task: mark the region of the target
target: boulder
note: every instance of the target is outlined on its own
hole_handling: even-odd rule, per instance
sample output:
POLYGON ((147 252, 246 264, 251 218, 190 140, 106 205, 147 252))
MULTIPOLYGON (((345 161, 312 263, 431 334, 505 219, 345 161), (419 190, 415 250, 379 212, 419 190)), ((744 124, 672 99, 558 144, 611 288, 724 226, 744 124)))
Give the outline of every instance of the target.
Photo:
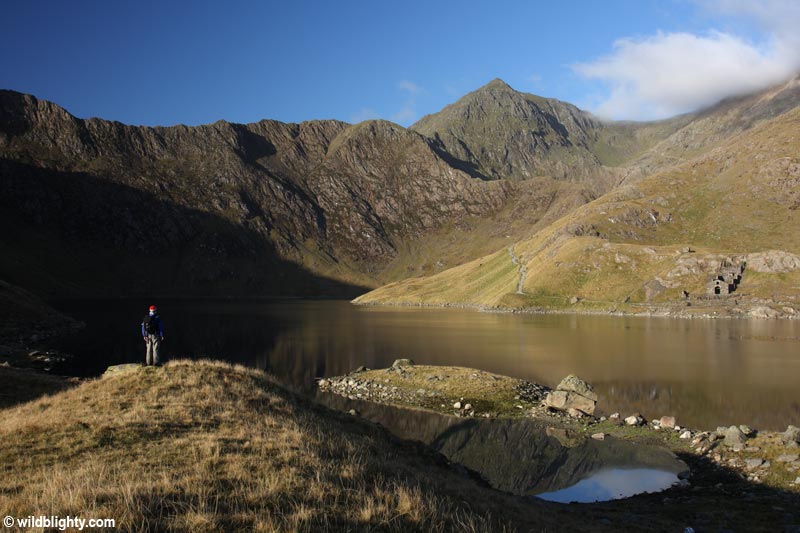
POLYGON ((412 366, 415 364, 413 360, 405 358, 401 359, 398 359, 393 362, 392 367, 393 368, 395 369, 408 366, 412 366))
POLYGON ((555 410, 564 411, 576 410, 588 415, 593 415, 595 410, 598 397, 589 384, 574 375, 569 375, 561 381, 555 390, 547 394, 544 402, 545 406, 555 410))
POLYGON ((127 364, 122 364, 110 366, 107 368, 103 375, 111 375, 129 371, 142 368, 142 365, 137 363, 131 363, 127 364))
POLYGON ((786 432, 780 434, 782 442, 786 445, 788 445, 793 442, 796 443, 800 443, 800 428, 796 427, 792 425, 789 425, 786 432))
POLYGON ((548 393, 545 399, 545 406, 560 411, 567 411, 570 409, 575 409, 589 415, 593 415, 595 408, 596 402, 579 394, 569 391, 557 390, 548 393))
POLYGON ((662 416, 660 420, 659 421, 659 425, 664 428, 674 428, 676 424, 676 420, 675 417, 671 416, 662 416))
POLYGON ((605 433, 601 432, 597 433, 595 433, 591 435, 591 438, 597 440, 601 440, 601 441, 605 439, 605 433))
POLYGON ((562 380, 556 388, 557 391, 567 391, 576 393, 595 402, 598 402, 598 395, 593 391, 593 387, 575 375, 571 374, 562 380))
POLYGON ((625 423, 630 426, 639 426, 644 424, 645 422, 644 418, 640 414, 636 413, 624 419, 625 423))
POLYGON ((736 426, 731 426, 726 430, 723 443, 728 446, 732 447, 743 446, 747 439, 746 435, 736 426))

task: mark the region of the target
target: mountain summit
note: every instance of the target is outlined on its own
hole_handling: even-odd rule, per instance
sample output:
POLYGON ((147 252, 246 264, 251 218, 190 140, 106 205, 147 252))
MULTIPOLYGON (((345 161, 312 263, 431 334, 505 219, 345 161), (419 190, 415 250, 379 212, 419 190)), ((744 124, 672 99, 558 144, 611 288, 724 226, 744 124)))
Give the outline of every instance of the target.
POLYGON ((606 167, 601 157, 608 149, 606 131, 612 128, 619 138, 631 135, 623 128, 603 123, 591 115, 568 103, 516 91, 501 79, 495 79, 437 113, 425 116, 410 128, 440 142, 446 151, 471 165, 486 179, 525 179, 545 175, 573 181, 592 182, 594 189, 603 190, 613 182, 619 171, 606 167))

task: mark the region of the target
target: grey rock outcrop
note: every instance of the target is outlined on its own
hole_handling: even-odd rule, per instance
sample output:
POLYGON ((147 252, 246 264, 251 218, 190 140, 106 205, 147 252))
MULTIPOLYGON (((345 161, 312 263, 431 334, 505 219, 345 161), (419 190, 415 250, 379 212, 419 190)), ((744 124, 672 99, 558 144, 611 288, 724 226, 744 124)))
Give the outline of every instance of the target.
POLYGON ((725 432, 724 439, 723 443, 728 446, 732 447, 744 445, 747 439, 746 435, 742 432, 740 428, 736 426, 730 426, 725 432))
POLYGON ((572 409, 579 411, 587 415, 593 415, 594 413, 598 397, 589 384, 574 375, 569 375, 560 382, 555 391, 549 392, 545 398, 545 406, 560 411, 568 411, 572 409))
POLYGON ((784 433, 781 433, 781 440, 785 445, 789 445, 792 443, 800 443, 800 428, 792 425, 789 425, 784 433))
POLYGON ((785 273, 794 271, 800 269, 800 256, 780 250, 770 250, 770 251, 748 254, 746 258, 748 269, 760 273, 785 273))

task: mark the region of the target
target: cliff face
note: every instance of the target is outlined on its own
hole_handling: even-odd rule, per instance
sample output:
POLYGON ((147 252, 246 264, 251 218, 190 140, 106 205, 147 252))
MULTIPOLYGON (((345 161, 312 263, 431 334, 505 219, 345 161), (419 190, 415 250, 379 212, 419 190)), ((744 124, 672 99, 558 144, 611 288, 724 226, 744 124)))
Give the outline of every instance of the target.
POLYGON ((256 289, 262 292, 324 293, 328 282, 307 280, 320 277, 336 280, 335 289, 354 292, 375 282, 369 273, 396 257, 396 243, 419 237, 465 217, 487 215, 503 206, 512 190, 507 184, 482 182, 448 164, 427 138, 385 121, 372 121, 353 126, 332 120, 292 124, 267 121, 244 125, 221 122, 199 127, 135 127, 97 119, 79 120, 54 104, 4 90, 0 94, 0 189, 4 220, 19 230, 4 238, 3 276, 24 281, 33 268, 37 282, 53 290, 71 283, 82 286, 112 285, 114 289, 145 290, 155 282, 158 290, 256 289), (56 269, 45 266, 68 249, 68 261, 56 269), (101 258, 110 264, 101 269, 88 258, 101 258), (49 252, 32 245, 32 240, 45 245, 49 252))

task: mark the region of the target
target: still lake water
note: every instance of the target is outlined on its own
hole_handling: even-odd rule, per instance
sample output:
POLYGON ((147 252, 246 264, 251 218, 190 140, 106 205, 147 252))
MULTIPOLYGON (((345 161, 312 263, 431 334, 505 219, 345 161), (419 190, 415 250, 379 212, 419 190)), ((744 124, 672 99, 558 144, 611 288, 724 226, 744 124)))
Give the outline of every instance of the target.
MULTIPOLYGON (((167 357, 216 357, 266 370, 299 391, 314 392, 314 378, 344 374, 361 365, 374 368, 389 366, 396 358, 408 357, 420 364, 469 366, 554 386, 567 374, 574 373, 593 384, 600 397, 600 413, 621 412, 624 416, 638 410, 650 418, 675 414, 680 425, 708 429, 721 425, 745 423, 760 429, 783 429, 790 423, 800 426, 800 321, 734 320, 685 320, 661 318, 554 315, 501 314, 452 309, 421 309, 358 307, 342 301, 262 300, 241 301, 167 300, 158 302, 168 338, 163 347, 167 357)), ((56 307, 88 323, 85 331, 63 342, 62 349, 77 354, 86 374, 100 373, 107 365, 143 360, 144 350, 138 327, 150 301, 121 300, 57 301, 56 307)))

